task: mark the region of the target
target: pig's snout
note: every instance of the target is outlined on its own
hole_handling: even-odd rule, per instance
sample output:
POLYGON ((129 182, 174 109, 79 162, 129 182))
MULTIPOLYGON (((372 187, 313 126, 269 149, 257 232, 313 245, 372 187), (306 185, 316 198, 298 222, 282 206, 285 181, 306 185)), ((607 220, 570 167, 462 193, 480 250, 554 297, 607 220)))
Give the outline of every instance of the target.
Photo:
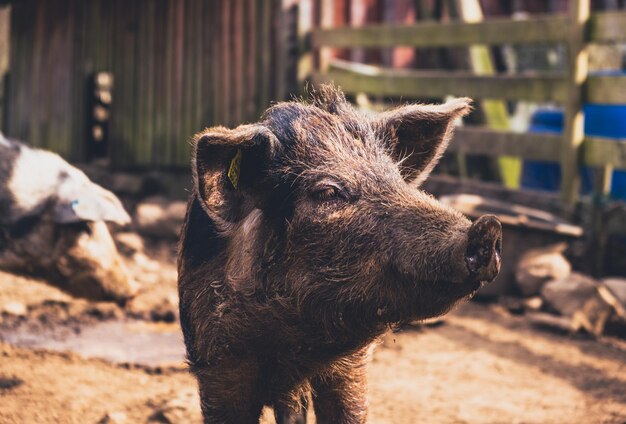
POLYGON ((465 259, 466 265, 470 274, 470 278, 476 281, 482 281, 489 282, 495 279, 499 272, 501 265, 502 231, 502 227, 500 221, 493 215, 480 216, 471 226, 468 235, 468 242, 465 255, 465 259))

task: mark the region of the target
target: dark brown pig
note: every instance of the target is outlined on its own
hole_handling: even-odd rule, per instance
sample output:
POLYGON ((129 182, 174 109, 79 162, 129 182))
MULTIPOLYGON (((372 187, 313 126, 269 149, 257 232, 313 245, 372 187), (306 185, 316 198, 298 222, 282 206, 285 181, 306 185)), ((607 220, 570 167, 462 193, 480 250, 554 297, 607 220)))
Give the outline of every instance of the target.
POLYGON ((454 119, 469 112, 469 99, 457 99, 442 105, 410 105, 370 117, 354 110, 336 88, 325 86, 313 94, 311 103, 290 102, 277 104, 268 110, 260 123, 229 129, 221 127, 207 129, 196 136, 192 167, 195 185, 182 233, 179 261, 180 314, 190 367, 198 380, 205 423, 257 423, 263 406, 273 406, 278 422, 304 422, 305 399, 311 394, 318 423, 360 423, 366 421, 366 366, 373 342, 391 326, 446 313, 456 302, 473 294, 481 285, 497 276, 500 267, 501 227, 496 218, 486 215, 473 223, 418 189, 445 150, 450 138, 454 119))

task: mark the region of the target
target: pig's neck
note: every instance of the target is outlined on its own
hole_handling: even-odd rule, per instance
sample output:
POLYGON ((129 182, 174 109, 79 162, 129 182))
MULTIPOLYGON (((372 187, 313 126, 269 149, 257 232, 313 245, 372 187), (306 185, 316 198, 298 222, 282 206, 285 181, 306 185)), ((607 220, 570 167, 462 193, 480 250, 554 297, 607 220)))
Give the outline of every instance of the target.
MULTIPOLYGON (((234 228, 229 237, 223 237, 207 217, 196 199, 190 206, 181 242, 181 258, 179 270, 184 280, 198 286, 186 292, 190 296, 200 291, 207 282, 221 280, 226 283, 227 298, 247 299, 232 303, 231 319, 240 323, 242 329, 246 327, 245 322, 254 323, 250 337, 262 337, 264 342, 287 349, 298 348, 302 355, 308 352, 313 357, 326 360, 359 350, 373 341, 388 328, 375 317, 376 310, 364 305, 352 306, 332 301, 308 303, 304 308, 292 288, 297 284, 306 285, 306 281, 289 281, 285 278, 289 267, 279 242, 273 243, 269 242, 271 238, 280 239, 276 235, 277 230, 259 210, 255 210, 234 228), (200 272, 196 279, 185 275, 193 270, 200 272), (267 333, 259 334, 259 329, 269 329, 267 333), (273 245, 273 249, 266 248, 273 245)), ((332 299, 333 294, 319 295, 332 299)), ((247 338, 242 332, 239 337, 247 338)), ((181 321, 187 318, 181 314, 181 321)), ((217 306, 207 306, 209 310, 217 306)))

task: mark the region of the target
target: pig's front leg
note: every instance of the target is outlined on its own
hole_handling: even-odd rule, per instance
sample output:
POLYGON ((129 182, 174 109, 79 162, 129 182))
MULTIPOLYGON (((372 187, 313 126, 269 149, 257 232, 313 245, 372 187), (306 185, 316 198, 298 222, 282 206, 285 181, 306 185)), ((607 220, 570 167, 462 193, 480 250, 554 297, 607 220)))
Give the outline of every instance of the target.
POLYGON ((200 398, 203 417, 205 423, 258 423, 261 415, 263 405, 257 390, 257 367, 255 361, 243 361, 229 364, 225 361, 218 366, 210 367, 193 367, 193 371, 197 378, 199 384, 200 398))
POLYGON ((301 400, 302 408, 299 410, 295 410, 289 406, 279 403, 274 406, 275 418, 277 424, 306 424, 307 420, 307 415, 308 401, 306 397, 301 400))
POLYGON ((365 423, 367 415, 367 385, 366 372, 367 354, 363 352, 341 361, 336 365, 332 367, 328 375, 321 376, 312 380, 313 392, 313 404, 318 424, 335 423, 348 424, 365 423))

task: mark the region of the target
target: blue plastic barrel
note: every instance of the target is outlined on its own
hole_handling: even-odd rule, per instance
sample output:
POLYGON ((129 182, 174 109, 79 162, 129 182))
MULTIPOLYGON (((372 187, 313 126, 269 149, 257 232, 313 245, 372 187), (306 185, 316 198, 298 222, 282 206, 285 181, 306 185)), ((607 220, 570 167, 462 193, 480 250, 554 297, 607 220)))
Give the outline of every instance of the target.
MULTIPOLYGON (((611 138, 626 139, 626 105, 614 105, 588 104, 584 106, 585 122, 585 135, 611 138)), ((554 191, 560 188, 561 173, 560 166, 555 162, 532 161, 525 161, 523 165, 521 187, 543 190, 554 191)), ((529 131, 536 133, 561 133, 563 129, 563 111, 556 109, 539 109, 532 115, 529 131)), ((614 198, 626 199, 626 171, 613 171, 611 194, 614 198)), ((593 172, 592 168, 584 167, 581 171, 582 184, 581 189, 582 194, 592 191, 593 172)))
MULTIPOLYGON (((626 139, 626 105, 607 105, 591 104, 585 106, 585 132, 587 135, 594 136, 621 139, 626 139)), ((612 180, 611 193, 612 197, 626 200, 626 171, 620 170, 613 171, 612 180)))

